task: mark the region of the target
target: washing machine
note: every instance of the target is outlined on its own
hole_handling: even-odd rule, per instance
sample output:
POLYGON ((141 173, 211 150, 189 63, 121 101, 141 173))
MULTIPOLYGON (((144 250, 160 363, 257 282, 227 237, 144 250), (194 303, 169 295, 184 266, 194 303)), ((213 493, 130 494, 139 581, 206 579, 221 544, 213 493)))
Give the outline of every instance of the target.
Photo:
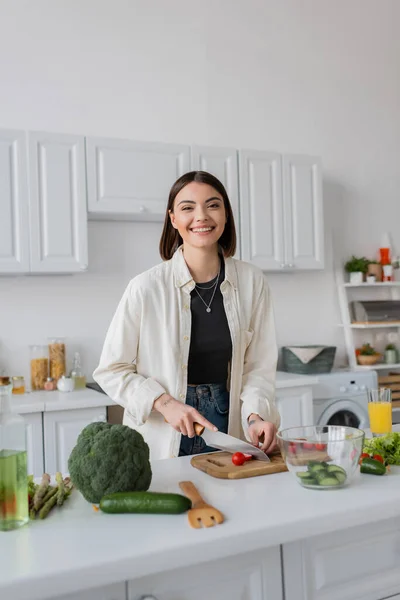
POLYGON ((367 388, 376 389, 378 385, 378 379, 376 371, 361 371, 340 370, 329 373, 318 375, 318 383, 313 386, 313 401, 314 421, 315 425, 343 425, 362 429, 369 428, 367 388))

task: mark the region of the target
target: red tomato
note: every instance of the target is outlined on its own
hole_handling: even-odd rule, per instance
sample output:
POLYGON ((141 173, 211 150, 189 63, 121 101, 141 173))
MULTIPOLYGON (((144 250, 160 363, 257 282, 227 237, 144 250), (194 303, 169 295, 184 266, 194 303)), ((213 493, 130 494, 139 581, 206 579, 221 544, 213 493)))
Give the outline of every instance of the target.
POLYGON ((237 452, 232 455, 232 463, 237 466, 241 466, 245 463, 246 459, 244 454, 240 452, 237 452))
POLYGON ((322 443, 316 443, 315 445, 315 449, 319 451, 323 451, 326 450, 326 444, 322 443))
POLYGON ((289 443, 288 452, 291 454, 296 454, 296 444, 292 442, 289 443))
POLYGON ((245 461, 248 461, 253 459, 253 455, 244 453, 245 461))
POLYGON ((381 462, 384 464, 384 461, 383 457, 379 454, 374 454, 372 458, 381 462))
POLYGON ((315 444, 310 442, 304 442, 303 444, 303 448, 307 450, 314 450, 315 446, 315 444))
POLYGON ((367 453, 363 453, 360 455, 359 464, 361 464, 361 462, 362 462, 364 458, 370 458, 370 455, 367 453))

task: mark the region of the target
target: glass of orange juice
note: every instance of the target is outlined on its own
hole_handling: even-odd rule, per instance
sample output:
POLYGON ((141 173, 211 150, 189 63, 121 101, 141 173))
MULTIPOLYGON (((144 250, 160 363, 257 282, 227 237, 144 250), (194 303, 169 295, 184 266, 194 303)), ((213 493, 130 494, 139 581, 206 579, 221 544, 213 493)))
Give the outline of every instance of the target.
POLYGON ((388 388, 381 388, 377 389, 368 389, 368 411, 370 423, 370 429, 373 437, 378 437, 386 434, 392 432, 392 413, 391 390, 388 388))

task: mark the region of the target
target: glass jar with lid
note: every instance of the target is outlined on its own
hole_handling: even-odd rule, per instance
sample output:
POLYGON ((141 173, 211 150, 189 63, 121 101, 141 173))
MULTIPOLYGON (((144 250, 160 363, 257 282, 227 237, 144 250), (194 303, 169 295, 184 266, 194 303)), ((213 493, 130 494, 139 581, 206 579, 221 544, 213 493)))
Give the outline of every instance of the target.
POLYGON ((47 347, 43 345, 30 345, 30 364, 31 386, 32 391, 40 390, 44 390, 44 385, 48 376, 49 366, 49 361, 47 351, 47 347))
POLYGON ((49 376, 53 378, 56 382, 64 375, 66 375, 66 355, 65 338, 49 338, 48 343, 49 367, 49 376))
POLYGON ((12 394, 24 394, 25 392, 25 380, 24 376, 13 376, 12 379, 12 394))

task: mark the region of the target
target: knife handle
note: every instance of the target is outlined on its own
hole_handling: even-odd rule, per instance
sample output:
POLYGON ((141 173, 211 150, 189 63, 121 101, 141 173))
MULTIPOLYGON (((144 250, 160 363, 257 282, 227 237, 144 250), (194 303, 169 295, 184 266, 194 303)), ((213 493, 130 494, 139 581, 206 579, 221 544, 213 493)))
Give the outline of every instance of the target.
POLYGON ((202 425, 198 423, 194 423, 194 431, 197 436, 201 436, 205 429, 206 428, 202 425))

